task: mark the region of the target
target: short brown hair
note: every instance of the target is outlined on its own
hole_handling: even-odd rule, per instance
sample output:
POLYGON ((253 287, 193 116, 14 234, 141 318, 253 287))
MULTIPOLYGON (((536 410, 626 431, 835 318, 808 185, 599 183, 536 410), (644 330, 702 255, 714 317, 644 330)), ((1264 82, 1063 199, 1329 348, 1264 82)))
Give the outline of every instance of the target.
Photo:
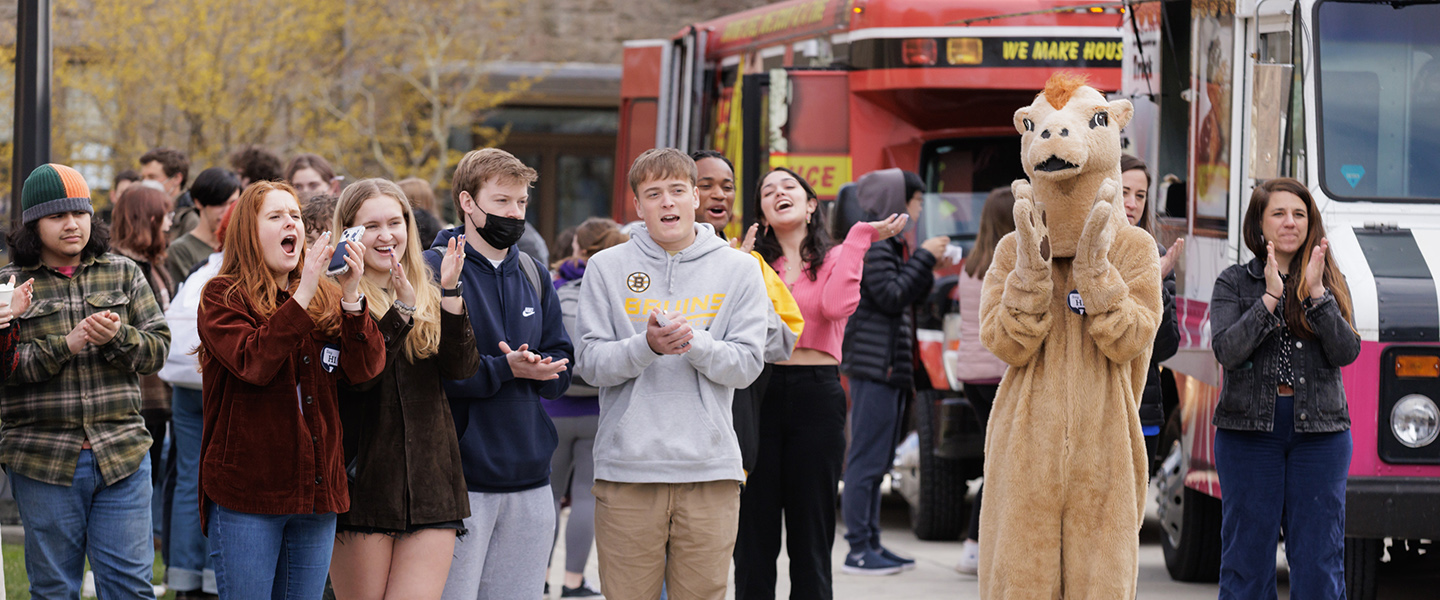
POLYGON ((464 214, 459 198, 461 192, 468 192, 473 199, 477 197, 484 184, 493 178, 498 183, 504 185, 522 183, 528 186, 536 181, 538 174, 533 168, 527 166, 512 154, 497 148, 484 148, 467 152, 457 166, 452 179, 452 195, 457 217, 464 214))
POLYGON ((654 148, 646 151, 636 158, 629 171, 628 178, 632 193, 638 196, 638 186, 648 181, 655 181, 668 178, 687 179, 692 187, 696 185, 698 173, 695 161, 676 148, 654 148))
POLYGON ((123 181, 130 182, 138 182, 142 180, 142 178, 138 172, 132 169, 126 169, 116 174, 113 181, 111 190, 112 192, 119 187, 119 183, 123 181))
POLYGON ((166 177, 172 177, 177 174, 181 174, 180 189, 184 189, 188 179, 189 162, 187 156, 182 152, 176 149, 167 147, 157 147, 145 153, 139 160, 139 164, 142 166, 151 162, 159 162, 166 177))
POLYGON ((254 145, 244 147, 230 156, 229 161, 233 169, 242 177, 247 179, 251 182, 260 181, 279 181, 284 179, 281 159, 277 155, 262 147, 254 145))
POLYGON ((411 177, 398 182, 398 186, 403 190, 413 208, 419 208, 434 213, 436 209, 435 204, 435 195, 428 181, 417 177, 411 177))
POLYGON ((293 177, 297 171, 307 168, 315 170, 322 180, 328 183, 334 180, 335 174, 330 164, 321 156, 307 153, 297 155, 290 161, 285 170, 285 182, 293 184, 293 177))
MULTIPOLYGON (((336 196, 325 194, 320 194, 305 200, 301 208, 301 219, 306 232, 319 232, 330 231, 333 218, 338 201, 336 196)), ((332 236, 337 240, 339 236, 332 236)))

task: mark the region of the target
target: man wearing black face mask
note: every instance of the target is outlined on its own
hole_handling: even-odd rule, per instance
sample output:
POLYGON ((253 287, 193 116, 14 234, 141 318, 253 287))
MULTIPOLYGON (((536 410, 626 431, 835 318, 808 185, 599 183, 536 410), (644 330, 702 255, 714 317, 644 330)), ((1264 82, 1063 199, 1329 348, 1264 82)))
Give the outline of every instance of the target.
POLYGON ((560 304, 544 264, 514 246, 524 233, 524 219, 530 185, 536 178, 536 172, 502 149, 481 149, 466 154, 457 167, 452 182, 455 204, 462 226, 440 232, 425 257, 435 274, 439 272, 445 246, 457 236, 466 249, 459 287, 441 294, 463 296, 481 356, 481 366, 472 378, 444 383, 456 429, 472 515, 463 521, 468 534, 457 541, 443 600, 538 597, 542 594, 546 564, 556 521, 549 483, 551 457, 558 443, 555 430, 539 399, 559 397, 569 386, 573 348, 562 324, 560 304))

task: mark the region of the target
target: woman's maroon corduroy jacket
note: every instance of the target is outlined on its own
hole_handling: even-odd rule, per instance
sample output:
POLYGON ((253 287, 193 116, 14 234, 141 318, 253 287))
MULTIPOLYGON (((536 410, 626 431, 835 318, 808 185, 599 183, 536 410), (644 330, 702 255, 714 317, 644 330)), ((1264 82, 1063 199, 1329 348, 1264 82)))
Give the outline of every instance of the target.
POLYGON ((385 339, 367 312, 343 315, 339 338, 331 338, 318 331, 311 317, 283 291, 278 295, 279 308, 268 320, 256 314, 240 291, 227 301, 228 278, 215 278, 206 285, 197 331, 206 351, 202 362, 204 419, 200 473, 200 500, 203 527, 207 501, 235 511, 260 514, 299 514, 345 512, 349 507, 336 389, 337 380, 366 381, 380 375, 386 362, 385 339))

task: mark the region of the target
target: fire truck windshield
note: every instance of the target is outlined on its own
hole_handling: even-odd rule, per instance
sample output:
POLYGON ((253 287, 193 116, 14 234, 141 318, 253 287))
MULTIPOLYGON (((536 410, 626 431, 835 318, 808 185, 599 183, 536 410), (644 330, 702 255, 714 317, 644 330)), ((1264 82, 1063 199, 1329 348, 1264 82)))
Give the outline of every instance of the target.
POLYGON ((1019 161, 1020 140, 1018 136, 954 138, 938 140, 926 144, 921 154, 921 174, 926 184, 923 207, 917 232, 921 239, 945 234, 968 251, 973 244, 980 224, 979 220, 987 195, 996 188, 1008 189, 1013 181, 1026 177, 1019 161))
POLYGON ((1368 3, 1329 1, 1316 6, 1315 41, 1318 55, 1320 182, 1330 197, 1345 200, 1414 201, 1440 201, 1440 4, 1408 2, 1368 3))

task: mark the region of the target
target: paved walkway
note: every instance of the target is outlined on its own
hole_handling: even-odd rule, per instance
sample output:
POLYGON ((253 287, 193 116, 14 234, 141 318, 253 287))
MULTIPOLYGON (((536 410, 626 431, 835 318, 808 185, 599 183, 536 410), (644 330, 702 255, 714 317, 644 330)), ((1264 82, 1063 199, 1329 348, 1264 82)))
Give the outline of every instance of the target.
MULTIPOLYGON (((833 555, 835 570, 835 598, 839 600, 920 599, 969 600, 979 598, 976 578, 957 574, 952 568, 959 558, 961 544, 957 542, 927 542, 916 539, 909 529, 907 509, 904 502, 889 495, 882 514, 883 538, 887 546, 900 553, 917 559, 917 569, 897 575, 882 577, 849 576, 838 572, 844 556, 843 524, 839 529, 833 555)), ((1160 541, 1161 529, 1152 514, 1142 530, 1138 599, 1213 600, 1219 594, 1215 584, 1189 584, 1172 581, 1166 571, 1160 541)), ((1388 600, 1434 600, 1440 587, 1440 557, 1435 557, 1430 565, 1386 578, 1378 597, 1388 600)), ((788 562, 782 551, 778 566, 779 580, 776 598, 788 598, 788 562)), ((586 575, 589 581, 598 583, 598 564, 592 549, 586 575)), ((1287 574, 1280 557, 1280 600, 1290 597, 1284 579, 1287 574)), ((551 587, 557 597, 562 574, 557 569, 550 574, 551 587)), ((556 554, 555 564, 563 564, 563 544, 556 554)), ((734 598, 733 587, 727 597, 734 598)))

